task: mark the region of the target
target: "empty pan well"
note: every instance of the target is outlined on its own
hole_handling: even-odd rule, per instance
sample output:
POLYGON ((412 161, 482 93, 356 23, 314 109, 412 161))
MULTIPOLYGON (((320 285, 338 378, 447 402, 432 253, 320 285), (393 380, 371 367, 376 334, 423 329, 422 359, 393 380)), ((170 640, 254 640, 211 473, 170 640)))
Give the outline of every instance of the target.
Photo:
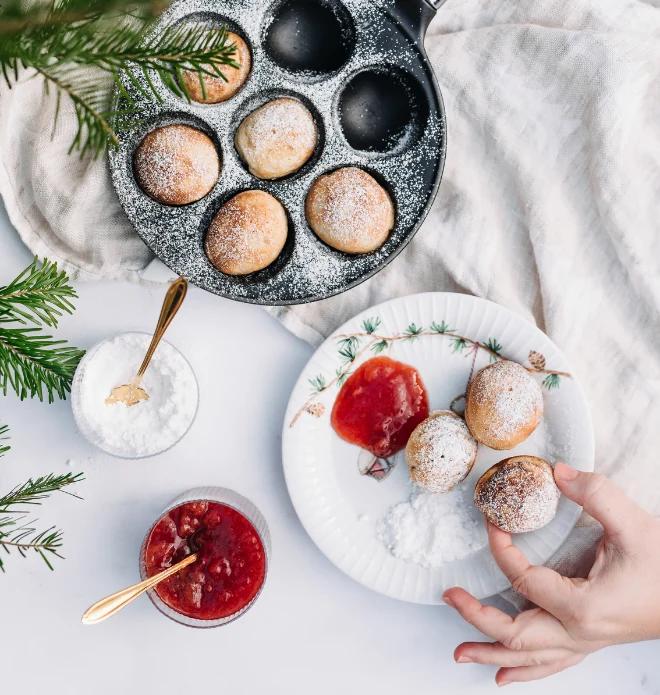
POLYGON ((338 71, 350 59, 355 41, 355 29, 350 16, 341 3, 331 0, 285 0, 275 7, 273 16, 265 35, 265 49, 275 63, 286 70, 297 73, 324 74, 338 71))
POLYGON ((354 75, 346 85, 339 98, 339 116, 342 130, 349 145, 357 150, 381 153, 391 152, 412 144, 419 136, 428 118, 429 109, 426 97, 416 79, 404 71, 394 67, 376 67, 366 69, 354 75))

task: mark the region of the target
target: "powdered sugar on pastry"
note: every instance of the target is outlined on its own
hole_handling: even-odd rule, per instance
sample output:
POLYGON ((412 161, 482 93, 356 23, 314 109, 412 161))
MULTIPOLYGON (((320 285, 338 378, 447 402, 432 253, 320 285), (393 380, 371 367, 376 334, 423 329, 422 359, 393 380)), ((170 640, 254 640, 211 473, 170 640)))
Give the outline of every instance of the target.
POLYGON ((452 489, 468 475, 475 461, 477 450, 477 443, 470 434, 465 422, 451 411, 435 411, 413 431, 406 447, 406 458, 412 479, 421 487, 430 492, 446 492, 452 489))
POLYGON ((536 428, 543 414, 543 398, 540 386, 523 366, 507 360, 499 360, 477 373, 470 383, 468 389, 465 415, 467 424, 473 436, 479 441, 495 449, 505 449, 512 448, 525 439, 536 428))
POLYGON ((136 150, 134 158, 134 169, 136 178, 143 191, 156 200, 168 205, 185 205, 201 199, 211 191, 220 176, 220 158, 211 138, 200 130, 180 123, 156 128, 147 134, 136 150))
POLYGON ((312 114, 302 102, 296 99, 285 97, 267 102, 247 116, 239 127, 235 139, 236 148, 252 173, 260 179, 274 179, 289 175, 299 170, 312 155, 317 144, 317 129, 312 114))
POLYGON ((474 500, 475 504, 493 524, 510 533, 520 533, 534 531, 544 526, 554 518, 560 496, 559 490, 555 484, 552 467, 545 460, 532 456, 518 456, 504 460, 487 470, 478 481, 475 489, 474 500))

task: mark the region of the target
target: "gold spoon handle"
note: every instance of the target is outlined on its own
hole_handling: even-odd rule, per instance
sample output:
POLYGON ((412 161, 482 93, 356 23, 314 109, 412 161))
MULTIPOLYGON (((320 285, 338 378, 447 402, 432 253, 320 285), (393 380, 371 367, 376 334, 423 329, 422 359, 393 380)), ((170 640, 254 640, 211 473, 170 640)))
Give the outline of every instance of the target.
POLYGON ((197 559, 197 554, 192 554, 173 566, 135 585, 128 587, 102 599, 88 608, 82 616, 82 623, 88 625, 96 624, 110 617, 122 609, 146 591, 192 563, 197 559))
POLYGON ((135 378, 139 381, 144 374, 159 343, 170 324, 184 301, 187 292, 188 284, 184 278, 178 278, 169 288, 164 299, 160 315, 150 344, 144 359, 135 378))

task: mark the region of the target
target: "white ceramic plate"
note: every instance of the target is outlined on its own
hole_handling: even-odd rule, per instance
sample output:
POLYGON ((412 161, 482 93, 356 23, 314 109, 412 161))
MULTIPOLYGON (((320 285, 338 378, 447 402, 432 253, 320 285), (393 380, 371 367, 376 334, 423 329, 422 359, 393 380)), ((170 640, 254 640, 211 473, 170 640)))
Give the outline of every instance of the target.
MULTIPOLYGON (((492 302, 461 294, 429 293, 394 299, 365 311, 342 326, 320 346, 303 371, 290 398, 283 429, 283 463, 287 483, 294 506, 306 530, 325 555, 344 572, 363 585, 389 596, 416 603, 439 604, 445 588, 458 584, 482 599, 508 587, 508 582, 494 562, 487 547, 460 559, 430 568, 395 558, 378 538, 377 525, 392 506, 409 498, 410 486, 406 464, 401 460, 389 476, 380 482, 360 474, 357 463, 360 450, 340 439, 330 425, 330 412, 340 386, 336 382, 337 371, 351 370, 374 355, 374 347, 384 338, 394 337, 382 353, 417 367, 428 390, 431 410, 448 409, 453 399, 465 391, 473 360, 470 343, 462 343, 456 334, 484 344, 491 342, 503 356, 529 366, 543 366, 547 369, 571 373, 565 357, 546 335, 516 314, 492 302), (358 336, 350 342, 342 341, 346 336, 358 336), (346 353, 358 354, 351 363, 346 353)), ((532 436, 511 452, 496 452, 480 445, 476 464, 463 485, 468 495, 478 477, 492 464, 515 453, 538 455, 552 462, 560 458, 581 470, 593 471, 594 448, 592 424, 583 391, 573 376, 562 376, 544 389, 545 419, 532 436)), ((533 563, 543 563, 559 548, 579 518, 580 508, 562 496, 556 518, 542 530, 517 536, 516 541, 533 563)), ((476 369, 488 364, 491 355, 484 348, 477 349, 476 369)), ((534 376, 542 382, 549 375, 540 373, 534 376)))

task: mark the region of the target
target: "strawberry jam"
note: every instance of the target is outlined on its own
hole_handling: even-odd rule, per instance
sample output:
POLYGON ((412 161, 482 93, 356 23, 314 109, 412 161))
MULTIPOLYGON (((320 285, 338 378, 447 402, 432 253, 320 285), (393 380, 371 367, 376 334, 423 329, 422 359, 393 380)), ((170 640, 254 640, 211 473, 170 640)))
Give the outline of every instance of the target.
POLYGON ((155 590, 162 601, 175 611, 191 618, 206 620, 214 620, 229 617, 247 606, 257 595, 264 581, 266 568, 265 550, 257 531, 247 518, 230 506, 211 501, 186 502, 170 510, 153 527, 146 542, 144 562, 147 576, 151 576, 183 559, 195 551, 199 555, 197 560, 174 575, 158 584, 155 590))
POLYGON ((418 424, 427 418, 429 412, 428 399, 425 387, 417 370, 410 366, 386 357, 375 357, 365 362, 350 376, 341 389, 334 404, 331 417, 332 426, 339 436, 349 442, 369 451, 378 458, 387 458, 404 448, 412 432, 418 424))

